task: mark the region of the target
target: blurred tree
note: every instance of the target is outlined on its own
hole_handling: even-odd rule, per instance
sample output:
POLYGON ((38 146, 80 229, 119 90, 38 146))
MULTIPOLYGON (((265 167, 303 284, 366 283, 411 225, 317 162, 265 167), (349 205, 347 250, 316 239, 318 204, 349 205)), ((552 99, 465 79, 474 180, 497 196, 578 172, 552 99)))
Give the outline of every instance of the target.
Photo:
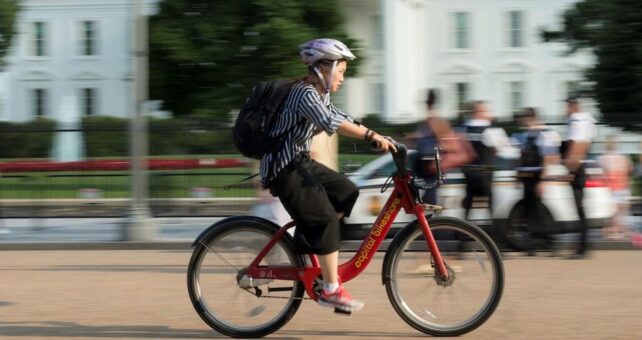
MULTIPOLYGON (((259 80, 302 76, 307 72, 298 55, 298 45, 310 39, 325 37, 336 38, 355 48, 355 40, 348 37, 343 28, 343 19, 340 14, 337 0, 314 2, 306 0, 246 0, 228 1, 206 0, 161 0, 159 13, 150 18, 150 80, 151 98, 163 100, 163 108, 171 111, 176 115, 195 115, 203 117, 226 119, 231 110, 239 109, 253 84, 259 80)), ((351 63, 348 72, 354 75, 357 63, 351 63)))
POLYGON ((14 32, 14 26, 18 9, 18 0, 0 0, 0 71, 5 64, 4 59, 5 56, 8 52, 14 32))
POLYGON ((587 79, 595 83, 594 93, 605 122, 615 125, 622 125, 626 122, 642 122, 642 3, 638 0, 584 0, 577 3, 563 14, 563 29, 559 31, 542 31, 542 38, 546 41, 566 42, 570 47, 567 53, 571 54, 581 49, 588 48, 597 56, 597 63, 586 72, 587 79))

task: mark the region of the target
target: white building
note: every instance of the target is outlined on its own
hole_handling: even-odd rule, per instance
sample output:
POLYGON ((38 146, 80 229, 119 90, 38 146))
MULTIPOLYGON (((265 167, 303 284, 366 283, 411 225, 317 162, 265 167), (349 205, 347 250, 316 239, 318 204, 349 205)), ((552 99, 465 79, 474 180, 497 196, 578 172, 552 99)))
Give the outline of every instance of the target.
MULTIPOLYGON (((358 117, 371 113, 380 113, 388 120, 414 121, 424 115, 425 90, 430 87, 440 88, 444 100, 441 109, 443 115, 453 117, 467 100, 488 100, 499 118, 510 118, 514 110, 527 106, 539 107, 545 117, 561 117, 561 101, 571 86, 582 80, 582 70, 594 62, 591 55, 561 56, 564 45, 539 42, 538 32, 542 28, 560 28, 561 12, 577 0, 343 0, 341 4, 349 33, 362 41, 363 49, 354 52, 366 61, 358 78, 348 79, 343 95, 343 108, 358 117)), ((27 121, 39 116, 61 117, 60 111, 71 102, 77 103, 77 115, 102 115, 127 116, 132 109, 131 80, 131 0, 24 0, 18 21, 18 31, 5 74, 0 74, 0 120, 27 121)))
POLYGON ((4 84, 0 74, 0 104, 0 120, 17 121, 28 121, 40 116, 56 119, 62 118, 63 108, 77 108, 70 119, 76 121, 79 115, 97 115, 128 116, 132 110, 131 79, 132 59, 131 48, 132 44, 131 25, 132 2, 127 0, 24 0, 21 4, 13 46, 8 57, 9 66, 4 71, 4 84))
POLYGON ((342 2, 350 33, 364 41, 367 61, 359 79, 350 80, 347 87, 346 110, 358 115, 381 111, 386 119, 408 121, 423 117, 425 110, 424 101, 427 88, 439 88, 443 96, 442 115, 453 118, 466 102, 472 100, 488 100, 498 119, 509 119, 517 109, 527 106, 537 107, 547 120, 560 120, 564 113, 561 101, 568 91, 582 81, 582 71, 594 63, 593 55, 586 53, 563 57, 565 46, 559 43, 542 43, 538 32, 543 28, 560 30, 564 10, 570 7, 576 0, 348 0, 342 2))

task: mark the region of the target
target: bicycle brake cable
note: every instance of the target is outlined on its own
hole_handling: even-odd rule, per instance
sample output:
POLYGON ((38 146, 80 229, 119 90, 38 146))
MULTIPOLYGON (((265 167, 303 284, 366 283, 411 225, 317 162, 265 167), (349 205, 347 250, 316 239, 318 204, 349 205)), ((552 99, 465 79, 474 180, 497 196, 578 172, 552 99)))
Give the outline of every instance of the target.
POLYGON ((393 172, 383 185, 380 192, 383 193, 389 188, 392 182, 392 180, 397 173, 397 171, 393 172))

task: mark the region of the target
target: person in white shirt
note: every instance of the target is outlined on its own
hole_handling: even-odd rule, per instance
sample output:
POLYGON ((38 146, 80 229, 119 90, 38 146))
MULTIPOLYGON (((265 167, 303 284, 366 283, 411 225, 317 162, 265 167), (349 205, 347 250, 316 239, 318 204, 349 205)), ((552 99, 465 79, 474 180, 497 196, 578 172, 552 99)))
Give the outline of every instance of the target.
POLYGON ((586 174, 583 162, 586 160, 592 141, 596 134, 595 120, 589 113, 581 111, 579 97, 572 95, 567 98, 567 110, 568 118, 566 139, 563 143, 561 152, 562 158, 562 162, 568 170, 572 178, 571 184, 573 189, 576 207, 579 215, 581 230, 577 249, 575 253, 569 257, 572 259, 580 259, 586 257, 588 246, 588 226, 583 206, 583 190, 586 179, 586 174))

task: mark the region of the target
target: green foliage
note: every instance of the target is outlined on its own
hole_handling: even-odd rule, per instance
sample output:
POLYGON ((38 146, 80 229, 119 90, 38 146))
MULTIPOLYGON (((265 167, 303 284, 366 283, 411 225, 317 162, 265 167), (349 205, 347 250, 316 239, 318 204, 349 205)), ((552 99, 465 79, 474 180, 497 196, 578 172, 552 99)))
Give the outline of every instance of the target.
POLYGON ((48 157, 53 143, 53 132, 56 122, 44 118, 40 118, 33 121, 24 123, 18 123, 0 122, 0 134, 1 138, 0 147, 0 158, 44 158, 48 157))
POLYGON ((594 94, 607 123, 618 125, 628 122, 638 122, 642 120, 642 8, 639 0, 585 0, 577 3, 564 13, 564 25, 562 31, 542 31, 542 38, 546 41, 558 41, 567 43, 570 47, 567 53, 571 54, 581 49, 590 49, 597 57, 597 64, 587 72, 587 78, 595 83, 594 94))
MULTIPOLYGON (((184 118, 175 118, 173 119, 150 119, 148 123, 149 135, 149 154, 153 156, 164 155, 193 155, 231 153, 237 153, 231 142, 231 129, 223 126, 209 125, 202 122, 188 120, 184 118)), ((124 157, 129 155, 129 119, 103 116, 89 116, 83 118, 82 127, 84 132, 83 137, 87 157, 124 157)))
POLYGON ((8 52, 15 31, 14 27, 17 13, 19 9, 18 0, 0 0, 0 71, 4 65, 3 59, 8 52))
MULTIPOLYGON (((359 49, 354 40, 347 37, 342 24, 343 20, 339 13, 339 0, 316 2, 304 0, 249 0, 227 1, 205 0, 198 1, 162 0, 159 13, 150 19, 150 82, 151 98, 163 100, 163 108, 177 115, 196 115, 204 117, 226 119, 231 111, 239 109, 251 86, 259 80, 278 78, 303 77, 307 72, 298 55, 298 45, 313 38, 329 37, 341 40, 354 49, 359 49)), ((358 59, 348 67, 349 75, 355 73, 358 59)))
POLYGON ((128 137, 129 121, 128 119, 107 116, 85 116, 82 120, 83 138, 85 149, 86 157, 123 157, 129 155, 129 141, 128 137))

